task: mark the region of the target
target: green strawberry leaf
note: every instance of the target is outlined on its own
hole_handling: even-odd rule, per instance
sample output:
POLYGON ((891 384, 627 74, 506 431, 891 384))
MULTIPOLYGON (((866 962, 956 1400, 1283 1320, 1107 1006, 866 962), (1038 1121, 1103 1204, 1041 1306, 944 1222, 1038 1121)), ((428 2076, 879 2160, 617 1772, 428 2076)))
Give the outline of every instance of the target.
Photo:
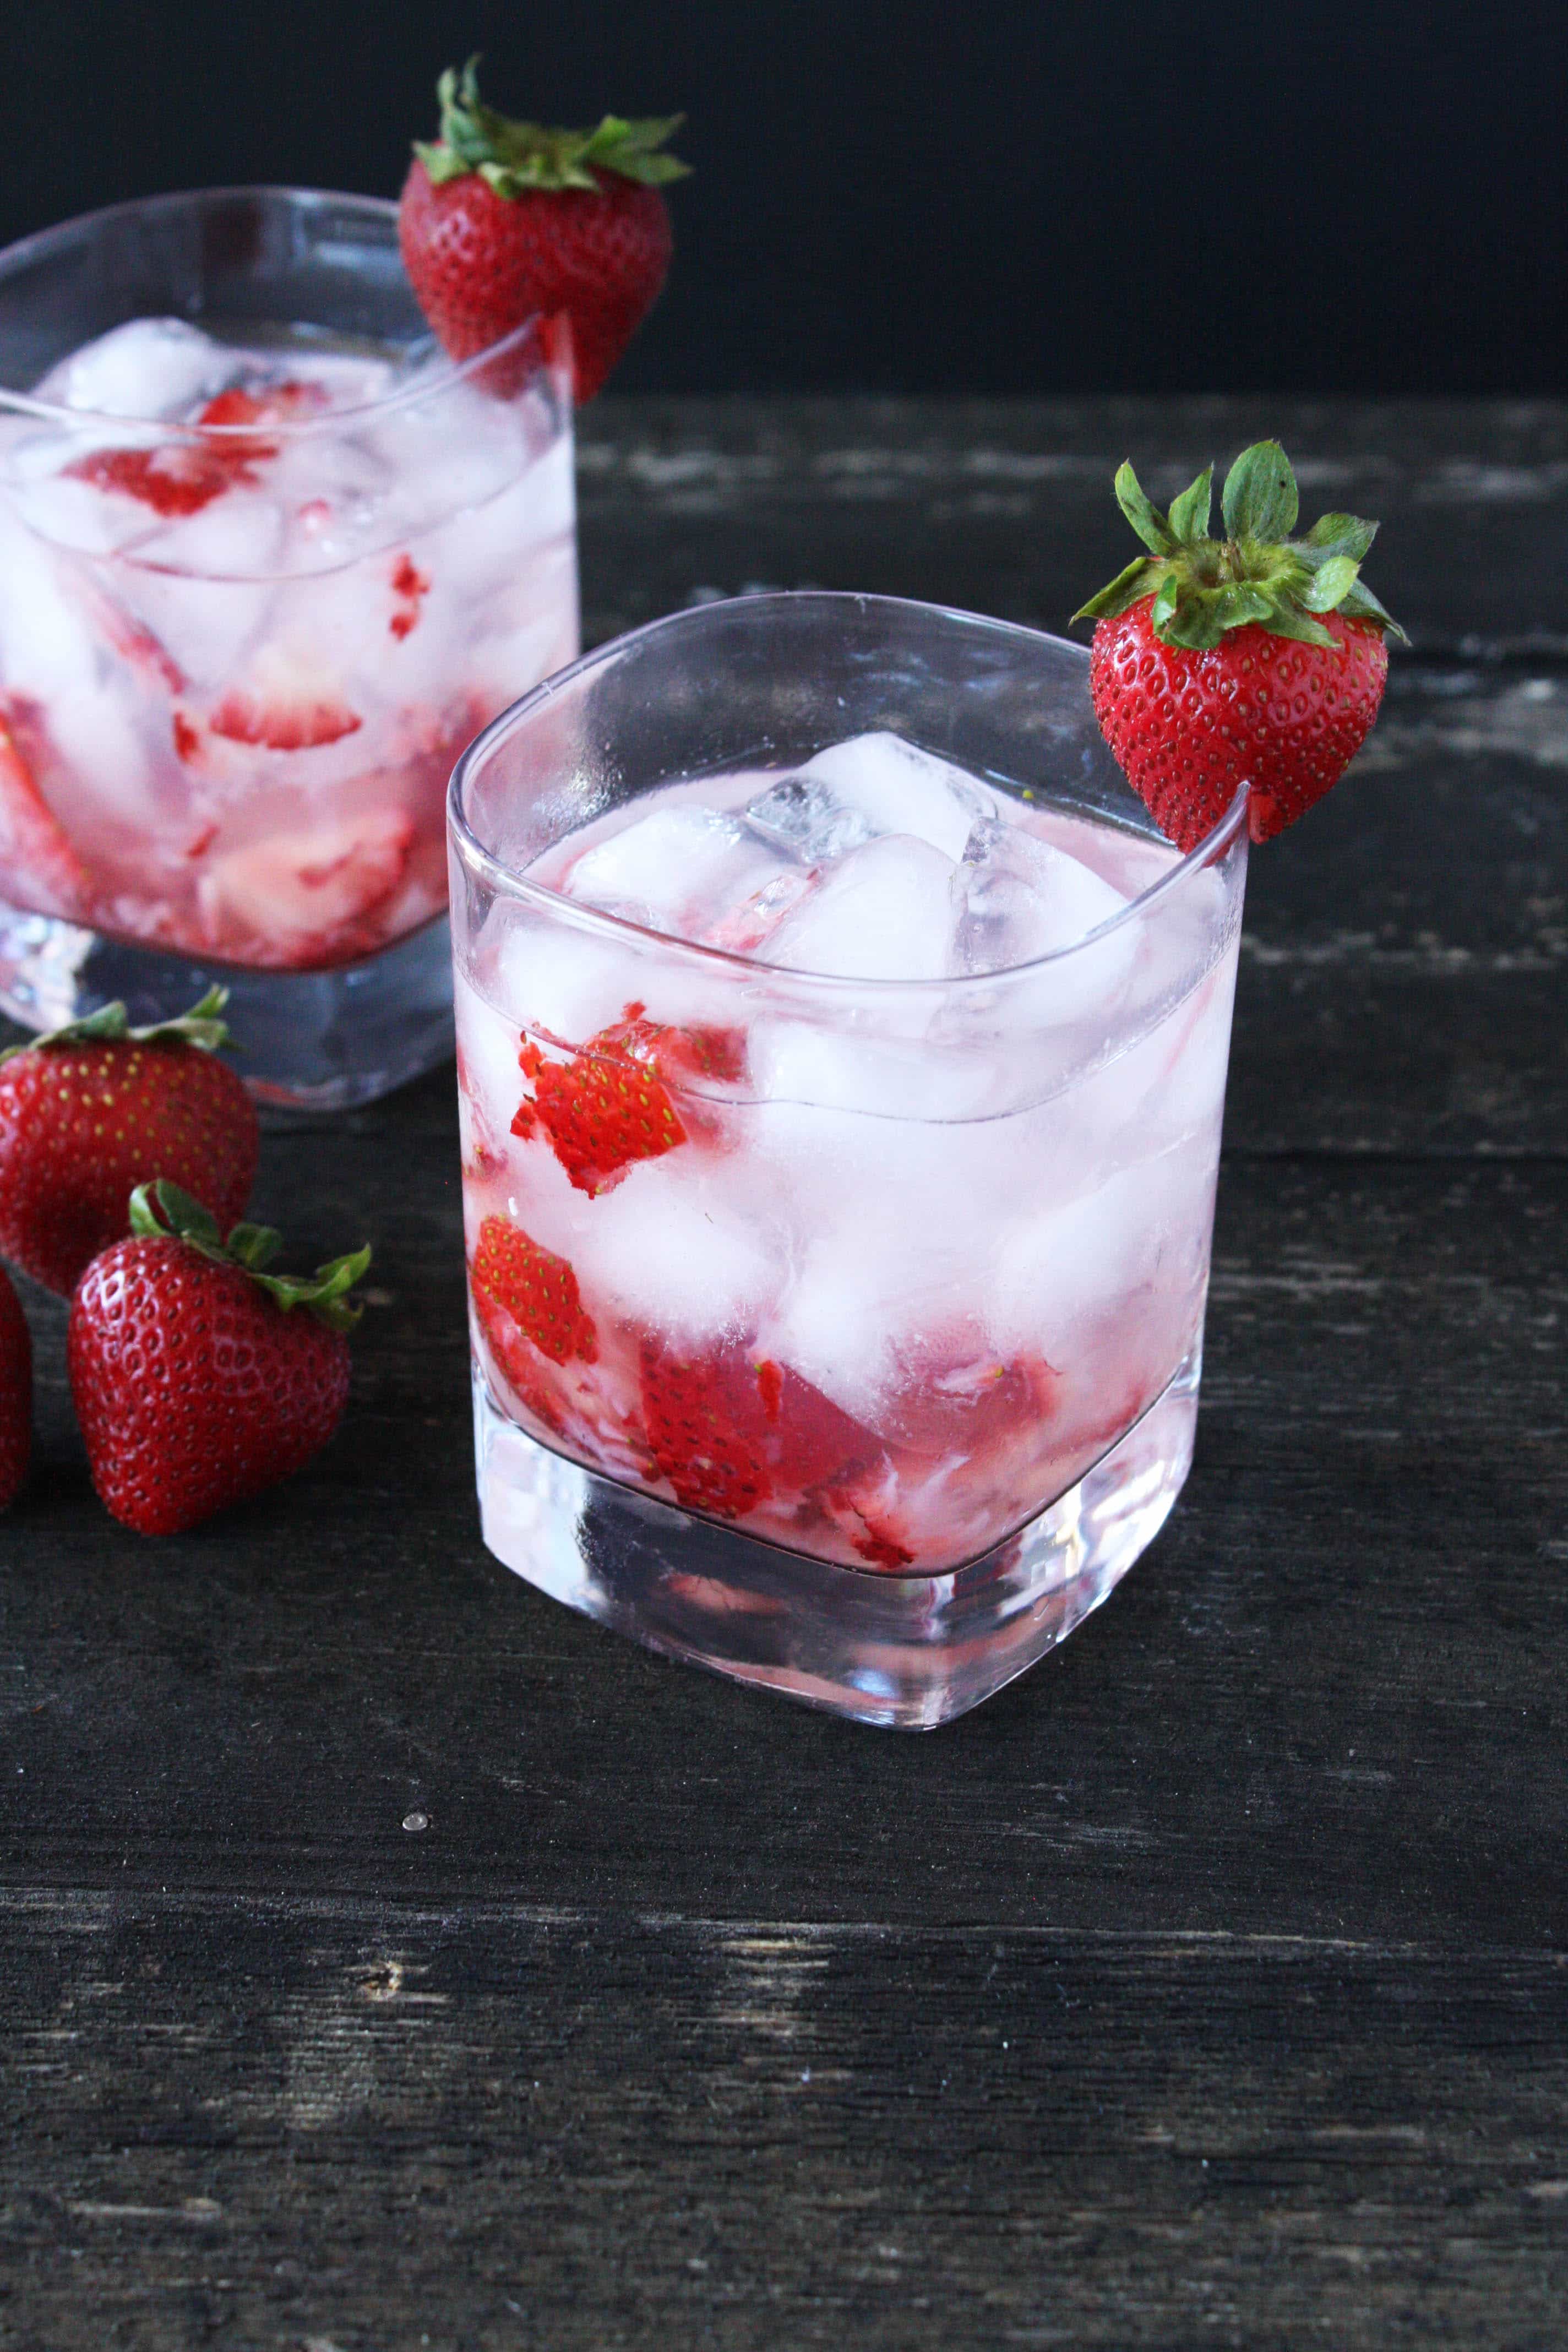
POLYGON ((1159 567, 1144 557, 1131 562, 1109 585, 1071 616, 1074 620, 1112 617, 1126 610, 1150 593, 1159 574, 1159 567))
POLYGON ((1200 650, 1217 645, 1226 631, 1254 624, 1279 636, 1326 647, 1340 646, 1316 615, 1331 611, 1371 621, 1404 639, 1404 634, 1359 576, 1359 569, 1378 525, 1344 512, 1324 515, 1303 539, 1293 538, 1300 501, 1290 463, 1278 443, 1266 440, 1241 453, 1229 470, 1221 499, 1226 539, 1209 537, 1213 468, 1208 468, 1173 503, 1167 519, 1147 499, 1130 463, 1118 468, 1114 489, 1122 510, 1151 554, 1131 563, 1072 617, 1097 622, 1111 619, 1149 597, 1153 632, 1168 644, 1200 650))
POLYGON ((1340 644, 1321 624, 1304 612, 1286 604, 1273 604, 1265 625, 1271 635, 1341 651, 1340 644))
POLYGON ((1327 556, 1347 555, 1358 563, 1364 560, 1377 533, 1378 524, 1347 513, 1335 512, 1321 516, 1305 536, 1305 546, 1327 556))
POLYGON ((280 1236, 274 1229, 245 1223, 236 1225, 225 1244, 216 1221, 200 1202, 168 1180, 138 1186, 130 1197, 129 1220, 131 1234, 140 1237, 180 1240, 214 1263, 233 1266, 257 1283, 285 1312, 302 1306, 335 1331, 347 1332, 357 1323, 363 1307, 347 1300, 346 1294, 370 1266, 373 1254, 369 1245, 328 1262, 310 1276, 276 1276, 261 1271, 280 1247, 280 1236))
POLYGON ((1227 475, 1222 496, 1222 510, 1227 537, 1232 541, 1279 541, 1289 537, 1299 516, 1299 498, 1292 470, 1282 448, 1277 442, 1268 441, 1255 445, 1238 457, 1227 475))
POLYGON ((436 185, 475 173, 499 195, 510 201, 530 191, 598 190, 598 173, 610 173, 647 185, 663 185, 688 174, 690 168, 663 150, 686 119, 681 115, 632 120, 607 114, 591 130, 559 129, 506 117, 479 100, 477 55, 468 59, 460 76, 449 67, 438 77, 439 142, 414 142, 415 151, 436 185))
POLYGON ((1116 496, 1125 516, 1141 540, 1157 556, 1172 553, 1177 542, 1170 525, 1143 492, 1130 461, 1124 462, 1116 474, 1114 485, 1116 496))
POLYGON ((1408 646, 1410 640, 1403 627, 1394 620, 1377 595, 1359 578, 1336 607, 1343 617, 1372 620, 1379 624, 1387 635, 1391 635, 1408 646))
POLYGON ((1310 613, 1320 614, 1335 609, 1354 584, 1358 571, 1358 563, 1348 555, 1337 554, 1326 559, 1309 583, 1300 591, 1300 602, 1310 613))
POLYGON ((0 1052, 0 1065, 17 1054, 42 1048, 99 1043, 153 1043, 164 1040, 185 1043, 210 1052, 233 1042, 226 1025, 219 1016, 228 999, 228 990, 215 984, 186 1014, 164 1022, 131 1027, 124 1002, 115 1000, 79 1020, 0 1052))
POLYGON ((1178 542, 1199 543, 1208 537, 1212 500, 1212 464, 1192 485, 1173 502, 1169 511, 1170 528, 1178 542))

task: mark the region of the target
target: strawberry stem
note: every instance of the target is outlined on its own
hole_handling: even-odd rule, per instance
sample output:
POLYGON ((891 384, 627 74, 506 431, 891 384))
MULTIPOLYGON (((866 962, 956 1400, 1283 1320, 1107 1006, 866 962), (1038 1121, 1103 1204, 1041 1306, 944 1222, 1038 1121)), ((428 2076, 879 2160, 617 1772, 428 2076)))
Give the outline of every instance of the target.
POLYGON ((216 1221, 203 1204, 166 1179, 138 1186, 130 1198, 129 1223, 132 1234, 142 1238, 178 1239, 214 1263, 233 1266, 258 1284, 285 1312, 302 1306, 334 1331, 348 1332, 363 1314, 363 1304, 347 1300, 346 1294, 368 1269, 373 1254, 369 1245, 325 1263, 312 1276, 275 1276, 263 1271, 281 1245, 281 1236, 275 1229, 242 1223, 232 1228, 226 1244, 216 1221))
POLYGON ((684 115, 633 120, 606 115, 593 130, 552 129, 505 117, 481 101, 478 87, 478 55, 468 59, 460 76, 450 67, 439 77, 440 131, 438 143, 414 142, 414 148, 433 184, 438 184, 477 172, 499 196, 512 200, 528 191, 598 190, 600 173, 611 173, 647 185, 660 185, 689 174, 689 167, 661 150, 685 120, 684 115))
POLYGON ((117 1000, 72 1023, 5 1049, 0 1055, 1 1064, 16 1054, 42 1048, 96 1043, 134 1043, 183 1042, 210 1052, 235 1043, 226 1023, 219 1017, 228 1000, 228 989, 215 984, 186 1013, 168 1021, 132 1028, 125 1003, 117 1000))
POLYGON ((1135 560, 1072 617, 1099 621, 1151 598, 1154 634, 1169 646, 1204 650, 1217 646, 1227 631, 1255 623, 1278 635, 1343 652, 1320 616, 1331 612, 1368 622, 1407 643, 1405 635, 1358 574, 1378 525, 1347 514, 1326 514, 1302 537, 1295 537, 1300 504, 1290 463, 1278 442, 1266 440, 1241 453, 1228 471, 1222 494, 1223 541, 1209 537, 1212 467, 1173 501, 1167 518, 1149 500, 1129 462, 1118 468, 1114 485, 1117 500, 1150 555, 1135 560))

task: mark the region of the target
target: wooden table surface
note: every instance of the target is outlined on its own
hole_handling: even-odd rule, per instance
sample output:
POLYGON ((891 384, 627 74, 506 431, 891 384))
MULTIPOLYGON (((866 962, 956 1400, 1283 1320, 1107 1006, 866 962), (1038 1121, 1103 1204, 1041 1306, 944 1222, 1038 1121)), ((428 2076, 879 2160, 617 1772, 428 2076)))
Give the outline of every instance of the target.
POLYGON ((1568 2335, 1568 1909, 1563 1660, 1568 1623, 1568 408, 1215 403, 1179 405, 603 403, 584 420, 584 622, 591 641, 710 590, 812 583, 902 592, 1055 626, 1131 552, 1109 478, 1129 453, 1157 496, 1271 429, 1297 457, 1305 501, 1382 517, 1373 581, 1411 630, 1374 741, 1330 803, 1255 858, 1242 961, 1197 1465, 1169 1528, 1108 1605, 1033 1674, 955 1727, 921 1739, 844 1725, 657 1660, 553 1606, 487 1557, 474 1516, 452 1073, 362 1114, 269 1135, 258 1209, 318 1253, 371 1235, 378 1265, 344 1432, 298 1483, 174 1542, 132 1538, 97 1509, 69 1419, 58 1306, 29 1293, 41 1363, 41 1468, 0 1536, 1 2345, 476 2352, 523 2346, 1214 2347, 1556 2346, 1568 2335))

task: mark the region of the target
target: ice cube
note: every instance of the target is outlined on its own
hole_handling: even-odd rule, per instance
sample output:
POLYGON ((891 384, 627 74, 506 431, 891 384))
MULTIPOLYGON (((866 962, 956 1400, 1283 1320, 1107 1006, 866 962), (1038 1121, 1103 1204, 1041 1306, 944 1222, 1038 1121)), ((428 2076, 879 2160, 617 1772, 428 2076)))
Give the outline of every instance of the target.
POLYGON ((750 1207, 727 1198, 720 1170, 710 1156, 672 1153, 667 1159, 633 1165, 613 1189, 595 1199, 582 1214, 571 1256, 581 1284, 594 1300, 607 1299, 650 1331, 684 1345, 743 1335, 754 1328, 760 1309, 779 1284, 777 1263, 750 1207))
POLYGON ((235 376, 236 354, 183 320, 144 318, 131 320, 79 349, 50 371, 35 388, 37 399, 78 410, 125 418, 179 419, 224 388, 235 376))
POLYGON ((795 775, 783 780, 746 806, 745 820, 768 842, 809 866, 828 864, 872 838, 874 830, 868 816, 838 800, 824 779, 795 775))
POLYGON ((847 740, 818 753, 803 766, 798 780, 816 789, 813 808, 821 808, 819 795, 825 787, 836 808, 859 820, 866 829, 863 838, 897 834, 916 836, 957 863, 977 821, 999 814, 997 797, 963 771, 894 734, 883 730, 847 740))
POLYGON ((1127 902, 1121 893, 1072 855, 1031 835, 1023 825, 990 816, 974 824, 963 849, 960 876, 962 898, 955 941, 960 970, 973 973, 1001 971, 1072 946, 1122 911, 1127 902))
POLYGON ((766 856, 733 818, 702 805, 661 806, 579 854, 558 886, 571 898, 655 929, 698 938, 718 916, 768 878, 766 856))
POLYGON ((1188 1296, 1201 1281, 1212 1209, 1215 1162, 1213 1150, 1196 1142, 1125 1169, 1064 1207, 1028 1213, 1003 1231, 998 1241, 985 1321, 1004 1353, 1021 1349, 1043 1354, 1058 1370, 1068 1371, 1076 1357, 1100 1349, 1107 1325, 1123 1325, 1126 1345, 1134 1344, 1143 1295, 1156 1284, 1188 1296))
POLYGON ((793 970, 856 979, 922 981, 948 974, 953 951, 955 863, 925 838, 896 833, 868 841, 842 857, 765 939, 760 951, 766 961, 793 970))

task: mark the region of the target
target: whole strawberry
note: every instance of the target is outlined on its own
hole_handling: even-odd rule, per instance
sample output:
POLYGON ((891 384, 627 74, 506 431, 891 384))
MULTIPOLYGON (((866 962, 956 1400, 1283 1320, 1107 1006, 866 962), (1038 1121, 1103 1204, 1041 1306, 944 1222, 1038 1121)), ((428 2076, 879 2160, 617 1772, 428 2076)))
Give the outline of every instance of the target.
POLYGON ((165 1024, 132 1030, 122 1003, 111 1003, 87 1019, 0 1055, 0 1252, 56 1293, 68 1296, 88 1261, 127 1229, 127 1202, 134 1186, 163 1177, 196 1195, 226 1229, 242 1214, 255 1178, 259 1143, 257 1113, 238 1076, 216 1053, 229 1034, 219 1017, 227 992, 214 988, 187 1015, 165 1024))
POLYGON ((16 1497, 26 1477, 31 1451, 32 1356, 29 1329, 15 1291, 4 1271, 0 1269, 0 1509, 5 1508, 16 1497))
POLYGON ((361 1311, 344 1297, 370 1263, 369 1247, 323 1265, 313 1277, 276 1276, 265 1271, 280 1242, 271 1229, 241 1224, 222 1243, 215 1219, 175 1185, 161 1182, 136 1190, 130 1205, 131 1234, 92 1260, 72 1297, 68 1333, 68 1368, 94 1486, 113 1517, 142 1535, 174 1534, 291 1475, 329 1440, 342 1415, 349 1389, 350 1361, 346 1337, 361 1311))
POLYGON ((627 121, 607 115, 594 131, 561 131, 509 120, 479 101, 473 58, 460 78, 450 68, 439 78, 440 138, 437 143, 415 142, 415 157, 401 196, 399 229, 403 262, 421 307, 447 352, 461 362, 485 351, 532 316, 570 318, 576 404, 583 404, 600 388, 662 289, 673 250, 669 217, 660 186, 686 174, 688 167, 660 151, 683 117, 627 121))
POLYGON ((1216 826, 1245 783, 1251 838, 1262 842, 1297 819, 1339 779, 1375 720, 1388 673, 1384 631, 1405 635, 1358 574, 1378 525, 1344 513, 1328 514, 1296 540, 1299 498, 1290 465, 1277 442, 1260 442, 1237 458, 1223 489, 1224 540, 1210 539, 1211 467, 1162 514, 1148 499, 1128 463, 1115 476, 1117 500, 1151 554, 1137 560, 1073 617, 1096 619, 1089 672, 1094 708, 1108 745, 1164 834, 1186 852, 1216 826))

